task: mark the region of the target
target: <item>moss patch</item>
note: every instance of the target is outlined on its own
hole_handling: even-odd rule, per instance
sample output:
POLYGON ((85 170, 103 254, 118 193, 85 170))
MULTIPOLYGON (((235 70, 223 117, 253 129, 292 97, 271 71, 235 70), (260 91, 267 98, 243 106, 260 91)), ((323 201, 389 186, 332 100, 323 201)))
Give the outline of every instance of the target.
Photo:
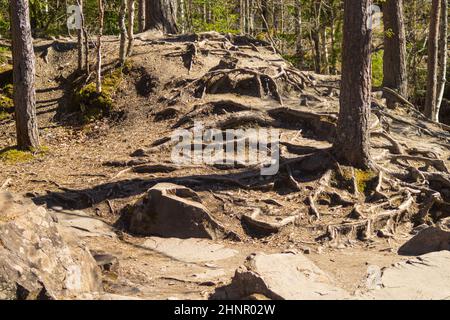
POLYGON ((358 191, 362 193, 366 193, 367 189, 377 177, 377 175, 374 171, 370 170, 365 170, 355 169, 355 175, 356 183, 358 191))
POLYGON ((96 85, 93 81, 75 92, 74 99, 75 109, 81 112, 83 122, 91 122, 110 115, 115 107, 113 97, 113 95, 120 85, 123 79, 123 74, 129 71, 130 65, 126 63, 123 67, 118 68, 103 76, 102 83, 102 92, 97 94, 96 85))
POLYGON ((28 151, 20 150, 15 147, 8 147, 0 150, 0 161, 10 164, 21 163, 27 162, 33 159, 38 156, 42 156, 48 152, 49 148, 46 146, 41 146, 38 150, 34 150, 28 151))
POLYGON ((10 115, 14 112, 13 93, 13 87, 10 83, 3 88, 0 88, 0 120, 2 120, 10 117, 10 115))
POLYGON ((20 163, 29 161, 34 158, 32 152, 19 150, 15 148, 7 148, 0 151, 0 160, 7 163, 20 163))

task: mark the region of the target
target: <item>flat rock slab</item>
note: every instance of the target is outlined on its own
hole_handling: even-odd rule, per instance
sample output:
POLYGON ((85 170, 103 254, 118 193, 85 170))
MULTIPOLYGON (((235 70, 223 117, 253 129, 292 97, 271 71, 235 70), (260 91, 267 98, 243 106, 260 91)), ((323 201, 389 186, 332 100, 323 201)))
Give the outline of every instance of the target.
POLYGON ((226 235, 223 228, 211 215, 202 203, 198 195, 192 190, 186 187, 168 183, 160 183, 148 190, 147 195, 140 200, 132 209, 130 218, 129 227, 130 231, 137 234, 148 236, 173 237, 184 239, 193 238, 223 239, 226 235))
POLYGON ((222 245, 203 239, 194 239, 196 238, 187 239, 167 238, 151 237, 146 240, 143 245, 144 247, 155 251, 176 260, 191 263, 196 263, 217 261, 232 258, 237 254, 237 251, 232 249, 227 248, 222 245))
POLYGON ((245 264, 237 269, 231 284, 225 291, 226 298, 233 299, 238 299, 247 297, 253 294, 261 294, 271 299, 302 300, 320 300, 343 299, 348 298, 349 294, 344 290, 335 286, 332 279, 312 262, 304 256, 300 254, 283 253, 279 254, 268 254, 260 253, 249 256, 245 264))
POLYGON ((83 211, 53 210, 50 212, 53 218, 62 226, 70 229, 76 236, 81 237, 97 237, 102 236, 107 237, 116 238, 116 235, 111 226, 100 220, 94 217, 90 216, 83 211))
POLYGON ((405 262, 401 262, 392 267, 386 268, 382 271, 381 282, 383 288, 372 290, 362 295, 362 299, 397 300, 415 300, 420 299, 435 300, 450 299, 450 251, 441 251, 427 254, 414 258, 405 262))

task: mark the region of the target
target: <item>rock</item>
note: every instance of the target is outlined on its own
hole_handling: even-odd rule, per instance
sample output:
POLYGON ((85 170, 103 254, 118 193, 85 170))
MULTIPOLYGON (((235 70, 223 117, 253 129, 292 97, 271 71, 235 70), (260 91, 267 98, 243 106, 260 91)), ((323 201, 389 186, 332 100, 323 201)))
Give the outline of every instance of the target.
POLYGON ((202 239, 185 239, 185 240, 173 238, 165 238, 151 237, 144 242, 143 247, 156 251, 164 255, 180 261, 191 263, 206 262, 212 262, 231 258, 237 254, 236 250, 229 249, 219 244, 213 243, 210 241, 202 239))
POLYGON ((119 262, 118 258, 110 254, 98 252, 91 252, 93 255, 93 257, 98 265, 102 271, 113 272, 117 274, 119 270, 119 262))
POLYGON ((132 210, 130 218, 129 228, 131 232, 142 235, 151 236, 172 237, 185 239, 188 238, 197 238, 220 239, 226 236, 224 229, 210 214, 194 191, 186 187, 168 183, 159 183, 149 190, 146 196, 137 203, 132 210))
POLYGON ((116 238, 116 234, 113 230, 113 228, 104 222, 97 218, 90 216, 84 212, 79 210, 74 211, 64 210, 63 209, 59 210, 54 207, 49 212, 55 221, 63 227, 68 228, 70 232, 74 233, 78 237, 98 237, 103 236, 105 237, 116 238))
POLYGON ((450 250, 450 233, 445 225, 439 225, 435 227, 430 227, 423 229, 416 235, 400 247, 398 251, 399 255, 409 255, 411 256, 420 255, 432 252, 444 250, 450 250))
POLYGON ((0 194, 0 299, 56 299, 69 298, 83 293, 102 292, 100 271, 88 250, 79 240, 65 230, 59 228, 50 215, 43 207, 37 207, 31 200, 6 192, 0 194))
POLYGON ((238 268, 236 271, 231 284, 226 290, 226 297, 230 299, 239 299, 255 294, 259 294, 271 299, 303 300, 316 299, 322 300, 327 299, 343 299, 349 296, 347 292, 335 286, 332 279, 307 258, 301 254, 292 254, 288 253, 274 254, 268 254, 260 253, 248 257, 244 265, 238 268))
POLYGON ((442 251, 430 253, 411 259, 407 261, 398 263, 394 266, 384 269, 381 278, 382 288, 377 290, 371 290, 361 295, 362 299, 397 300, 420 300, 425 299, 436 300, 449 299, 450 295, 450 273, 447 271, 450 270, 450 251, 442 251))

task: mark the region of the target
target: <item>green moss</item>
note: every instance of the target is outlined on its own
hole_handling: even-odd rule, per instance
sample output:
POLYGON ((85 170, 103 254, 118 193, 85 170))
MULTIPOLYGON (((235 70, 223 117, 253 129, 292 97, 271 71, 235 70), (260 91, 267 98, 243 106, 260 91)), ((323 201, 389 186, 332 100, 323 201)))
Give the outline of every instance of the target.
POLYGON ((102 118, 109 115, 114 108, 114 101, 112 97, 114 93, 122 82, 124 69, 131 66, 127 63, 123 67, 116 69, 102 78, 102 92, 97 94, 96 83, 92 82, 83 87, 76 92, 74 98, 75 108, 80 111, 84 122, 91 122, 102 118))
POLYGON ((0 160, 7 163, 20 163, 29 161, 34 158, 33 157, 33 153, 32 152, 19 150, 15 148, 7 148, 0 151, 0 160))
POLYGON ((366 192, 368 186, 377 176, 377 175, 374 171, 370 170, 365 170, 355 169, 355 176, 357 188, 359 192, 364 193, 366 192))
POLYGON ((0 150, 0 161, 10 164, 20 163, 27 162, 39 156, 45 155, 50 149, 46 146, 41 146, 39 149, 35 150, 26 151, 17 149, 16 147, 10 147, 0 150))

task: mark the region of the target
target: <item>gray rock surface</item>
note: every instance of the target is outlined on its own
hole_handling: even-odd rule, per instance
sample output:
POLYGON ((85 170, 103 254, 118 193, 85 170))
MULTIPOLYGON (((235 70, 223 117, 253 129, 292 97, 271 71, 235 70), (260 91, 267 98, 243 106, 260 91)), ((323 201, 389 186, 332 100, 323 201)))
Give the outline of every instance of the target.
POLYGON ((186 187, 168 183, 159 183, 149 190, 146 196, 137 203, 133 209, 131 214, 129 226, 130 231, 137 234, 151 236, 172 237, 185 239, 188 238, 197 238, 220 239, 225 237, 224 229, 211 215, 205 207, 196 193, 190 189, 186 187))
POLYGON ((441 251, 427 254, 413 258, 405 262, 398 263, 394 266, 383 269, 381 278, 382 288, 369 291, 361 295, 363 299, 392 300, 416 300, 420 299, 435 300, 450 299, 450 251, 441 251))
POLYGON ((192 263, 217 261, 231 258, 237 254, 236 250, 226 248, 222 245, 203 239, 193 239, 195 238, 188 239, 166 238, 151 237, 145 241, 143 245, 144 247, 155 251, 179 261, 192 263))
POLYGON ((402 255, 421 255, 432 252, 444 250, 450 250, 450 230, 446 224, 441 224, 434 227, 429 227, 422 230, 416 235, 399 248, 398 253, 402 255))
POLYGON ((98 292, 102 291, 100 271, 87 248, 76 238, 71 233, 59 228, 50 215, 43 207, 38 207, 28 199, 4 191, 0 196, 0 299, 62 299, 73 297, 85 292, 98 292))
POLYGON ((336 287, 332 279, 312 262, 301 254, 282 253, 280 254, 269 254, 259 253, 248 257, 244 265, 238 268, 230 286, 226 290, 227 298, 234 299, 238 299, 247 297, 253 294, 259 294, 271 299, 306 300, 312 299, 318 300, 344 299, 349 297, 348 293, 343 289, 336 287))
POLYGON ((52 216, 58 223, 60 225, 67 228, 77 236, 82 238, 85 237, 96 237, 103 236, 112 238, 116 238, 116 235, 112 227, 107 224, 99 219, 94 217, 90 216, 84 212, 79 210, 74 211, 64 210, 48 210, 52 216))

